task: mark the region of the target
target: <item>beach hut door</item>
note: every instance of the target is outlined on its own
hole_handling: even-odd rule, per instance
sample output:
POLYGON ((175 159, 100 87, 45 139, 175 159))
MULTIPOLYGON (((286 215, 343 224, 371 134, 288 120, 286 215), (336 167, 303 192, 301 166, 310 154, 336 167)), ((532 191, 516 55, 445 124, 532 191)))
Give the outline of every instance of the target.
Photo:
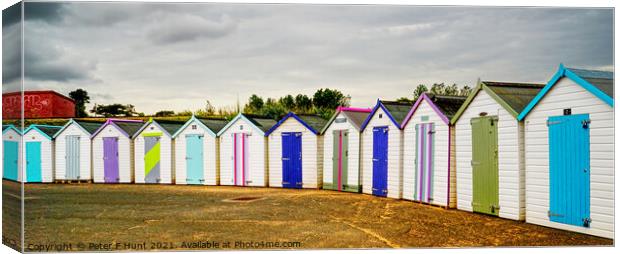
POLYGON ((388 129, 387 125, 382 127, 374 127, 373 132, 373 182, 372 191, 373 195, 377 196, 386 197, 387 195, 387 180, 388 148, 388 129))
POLYGON ((333 133, 333 166, 332 170, 333 174, 332 177, 333 189, 341 191, 346 189, 348 185, 348 130, 334 130, 333 133))
POLYGON ((4 173, 3 177, 7 179, 17 181, 18 179, 18 142, 14 141, 4 141, 3 144, 3 165, 4 173))
POLYGON ((104 153, 104 182, 109 183, 117 183, 120 181, 119 172, 119 165, 118 142, 118 137, 103 137, 104 153))
POLYGON ((26 182, 42 182, 41 151, 41 142, 26 142, 26 182))
POLYGON ((432 199, 432 195, 433 187, 432 189, 433 177, 433 166, 434 134, 435 132, 433 123, 416 124, 416 152, 415 183, 414 200, 423 202, 430 203, 432 199))
POLYGON ((161 141, 160 143, 161 137, 159 136, 144 136, 145 146, 145 154, 144 158, 145 164, 145 183, 158 183, 160 180, 161 169, 160 160, 161 155, 160 151, 161 141))
POLYGON ((471 119, 472 135, 472 159, 471 163, 473 175, 473 198, 472 205, 474 212, 477 212, 494 215, 499 215, 499 189, 498 148, 497 116, 484 116, 471 119))
POLYGON ((555 222, 578 226, 589 227, 591 221, 590 216, 590 122, 588 114, 557 116, 549 117, 547 122, 549 137, 549 143, 550 209, 548 213, 550 220, 555 222))
POLYGON ((74 135, 70 135, 66 137, 66 149, 65 153, 66 169, 65 175, 67 180, 80 180, 80 136, 74 135))
POLYGON ((248 134, 244 133, 233 133, 233 179, 234 185, 240 186, 244 186, 251 182, 249 178, 247 161, 248 163, 248 134))
POLYGON ((204 182, 203 142, 203 135, 186 135, 186 152, 187 184, 203 184, 204 182))
POLYGON ((302 132, 282 132, 282 164, 283 168, 282 175, 282 186, 285 188, 302 188, 302 152, 301 148, 302 146, 301 142, 302 132))

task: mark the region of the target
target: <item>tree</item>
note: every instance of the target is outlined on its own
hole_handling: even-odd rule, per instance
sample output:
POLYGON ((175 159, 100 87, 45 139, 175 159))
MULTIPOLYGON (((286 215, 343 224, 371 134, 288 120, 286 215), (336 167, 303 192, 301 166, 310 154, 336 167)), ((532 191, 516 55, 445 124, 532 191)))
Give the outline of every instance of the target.
POLYGON ((425 85, 421 84, 419 84, 414 91, 413 98, 412 102, 413 101, 417 101, 418 98, 424 93, 428 91, 428 89, 425 85))
POLYGON ((396 98, 396 102, 403 103, 412 103, 415 102, 410 99, 406 97, 401 97, 397 99, 396 98))
MULTIPOLYGON (((173 115, 177 116, 191 116, 193 114, 191 110, 184 110, 179 112, 173 115)), ((173 110, 172 112, 174 112, 173 110)))
POLYGON ((206 102, 205 109, 205 111, 207 115, 214 115, 215 113, 215 108, 208 99, 206 102))
POLYGON ((472 91, 472 90, 469 86, 465 85, 464 88, 463 86, 459 92, 459 96, 469 96, 469 95, 472 91))
POLYGON ((76 116, 79 117, 87 117, 88 115, 86 111, 86 107, 85 105, 90 102, 90 97, 88 96, 88 92, 80 88, 76 90, 69 93, 69 97, 75 101, 75 108, 76 116))
POLYGON ((281 104, 283 108, 284 108, 289 111, 294 110, 296 105, 295 104, 295 100, 293 96, 291 95, 287 95, 283 97, 282 97, 278 100, 279 104, 281 104))
POLYGON ((295 102, 296 108, 297 110, 303 113, 307 113, 312 109, 313 103, 312 105, 312 101, 307 95, 299 94, 295 97, 295 102))
POLYGON ((452 85, 445 87, 443 95, 457 96, 459 93, 459 89, 456 84, 452 84, 452 85))
POLYGON ((276 100, 272 98, 268 98, 265 104, 259 113, 260 115, 271 118, 275 120, 276 120, 283 116, 287 113, 287 111, 280 103, 276 102, 276 100))
POLYGON ((445 93, 445 87, 446 87, 444 83, 434 83, 431 87, 430 92, 431 94, 440 95, 444 95, 445 93))
POLYGON ((264 103, 263 99, 255 94, 253 94, 249 99, 247 104, 244 107, 243 112, 246 113, 255 114, 261 111, 265 103, 264 103))
POLYGON ((129 116, 139 115, 140 113, 135 112, 135 108, 134 105, 129 104, 125 105, 120 104, 100 105, 95 104, 93 108, 90 112, 99 115, 106 117, 129 116))
POLYGON ((320 89, 316 91, 313 97, 312 101, 314 106, 318 109, 324 108, 335 109, 340 106, 345 104, 345 96, 341 92, 337 90, 332 90, 327 88, 325 89, 320 89))
POLYGON ((154 116, 159 117, 173 116, 175 113, 174 111, 170 110, 164 110, 156 112, 154 116))

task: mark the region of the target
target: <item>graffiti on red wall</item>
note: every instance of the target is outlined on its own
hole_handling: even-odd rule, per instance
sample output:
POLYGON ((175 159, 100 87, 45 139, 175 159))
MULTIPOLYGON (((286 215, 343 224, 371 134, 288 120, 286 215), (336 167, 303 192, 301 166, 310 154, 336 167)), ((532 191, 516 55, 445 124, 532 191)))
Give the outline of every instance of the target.
MULTIPOLYGON (((73 101, 53 92, 41 92, 31 93, 25 92, 24 97, 24 114, 25 118, 37 118, 60 117, 74 117, 75 110, 73 101)), ((14 93, 12 94, 7 94, 3 95, 3 118, 19 118, 21 109, 20 102, 20 93, 14 93)))

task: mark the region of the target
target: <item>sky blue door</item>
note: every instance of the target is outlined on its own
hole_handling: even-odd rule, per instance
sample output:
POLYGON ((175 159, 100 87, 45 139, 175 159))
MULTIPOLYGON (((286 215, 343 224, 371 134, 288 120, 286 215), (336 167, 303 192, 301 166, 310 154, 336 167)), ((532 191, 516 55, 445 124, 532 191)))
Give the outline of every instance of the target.
POLYGON ((386 197, 387 195, 387 180, 388 148, 388 126, 382 127, 374 127, 373 132, 373 182, 372 191, 373 195, 377 196, 386 197))
POLYGON ((282 176, 283 181, 282 184, 284 188, 302 188, 302 163, 301 138, 302 134, 299 132, 282 132, 282 163, 283 167, 282 176))
POLYGON ((42 182, 41 161, 41 142, 26 142, 26 182, 42 182))
POLYGON ((18 142, 14 141, 3 141, 3 168, 4 172, 3 174, 3 178, 11 180, 17 181, 18 177, 18 142))
POLYGON ((550 193, 550 208, 548 215, 551 221, 578 226, 589 227, 590 222, 590 145, 589 114, 581 114, 579 115, 555 116, 549 117, 547 122, 549 135, 550 193))
POLYGON ((204 182, 203 143, 203 135, 186 135, 186 156, 187 178, 187 184, 203 184, 204 182))

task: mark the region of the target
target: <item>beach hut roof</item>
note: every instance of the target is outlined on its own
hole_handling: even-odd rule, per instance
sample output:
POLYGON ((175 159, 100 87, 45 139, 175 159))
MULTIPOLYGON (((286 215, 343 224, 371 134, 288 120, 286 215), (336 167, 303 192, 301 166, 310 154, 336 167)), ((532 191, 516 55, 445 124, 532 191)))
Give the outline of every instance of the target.
POLYGON ((403 122, 401 128, 407 125, 414 113, 420 105, 422 101, 427 101, 431 107, 440 117, 446 124, 449 124, 450 120, 456 113, 465 101, 467 97, 461 96, 454 96, 436 95, 428 93, 423 93, 418 99, 413 106, 409 112, 406 118, 403 122))
POLYGON ((141 129, 144 124, 144 122, 140 120, 118 119, 108 119, 104 124, 100 126, 98 130, 94 132, 91 136, 91 138, 95 136, 105 128, 106 126, 111 125, 118 129, 124 135, 129 138, 131 138, 141 129))
POLYGON ((278 122, 273 119, 261 116, 246 114, 240 113, 229 122, 219 131, 217 135, 220 136, 224 132, 231 126, 239 119, 244 119, 251 123, 261 134, 265 135, 266 132, 278 122))
POLYGON ((172 138, 173 138, 177 131, 181 129, 186 123, 186 121, 166 120, 161 120, 163 119, 156 120, 151 118, 148 122, 142 125, 136 133, 135 133, 133 137, 135 138, 135 134, 136 135, 140 133, 150 125, 148 124, 153 124, 157 126, 167 135, 172 138))
POLYGON ((34 130, 39 132, 40 133, 45 137, 50 140, 54 137, 57 132, 61 130, 62 126, 45 125, 31 124, 24 132, 24 134, 28 133, 30 130, 34 130))
POLYGON ((389 101, 377 100, 377 103, 371 112, 367 117, 362 125, 361 131, 363 131, 370 121, 370 120, 379 108, 382 108, 393 123, 400 128, 401 124, 405 119, 408 113, 412 106, 412 103, 405 103, 401 102, 389 101))
POLYGON ((288 119, 292 117, 303 125, 316 135, 319 135, 321 131, 328 121, 321 117, 316 115, 310 115, 300 114, 298 115, 292 112, 290 112, 282 118, 265 133, 266 136, 270 134, 274 131, 283 123, 288 119))
POLYGON ((473 100, 480 90, 483 90, 506 110, 516 119, 521 111, 523 111, 529 102, 541 91, 544 86, 543 84, 527 83, 501 82, 493 81, 481 81, 470 94, 462 105, 452 118, 451 120, 451 124, 455 123, 473 100))
POLYGON ((228 121, 222 118, 198 118, 193 115, 192 116, 188 121, 186 121, 184 125, 176 131, 172 137, 175 138, 188 126, 193 122, 195 121, 204 128, 208 130, 208 131, 211 135, 216 136, 219 131, 226 125, 227 122, 228 121))
POLYGON ((71 119, 54 135, 54 139, 55 138, 63 132, 70 124, 74 123, 81 129, 91 135, 97 131, 104 123, 104 122, 95 121, 91 121, 79 120, 71 119))
POLYGON ((22 134, 15 126, 11 124, 12 125, 2 125, 2 132, 3 134, 8 131, 10 130, 14 130, 16 132, 21 135, 22 134))
POLYGON ((529 103, 522 112, 518 115, 518 119, 521 120, 536 106, 549 91, 562 77, 566 77, 570 79, 605 102, 613 108, 614 102, 613 89, 614 82, 613 80, 614 72, 579 69, 565 67, 561 63, 558 70, 548 83, 544 87, 529 103))
POLYGON ((350 123, 359 131, 361 131, 361 127, 368 116, 373 109, 368 108, 364 108, 342 107, 338 107, 333 115, 327 122, 324 126, 320 133, 324 133, 336 118, 339 114, 343 114, 348 118, 350 123))

